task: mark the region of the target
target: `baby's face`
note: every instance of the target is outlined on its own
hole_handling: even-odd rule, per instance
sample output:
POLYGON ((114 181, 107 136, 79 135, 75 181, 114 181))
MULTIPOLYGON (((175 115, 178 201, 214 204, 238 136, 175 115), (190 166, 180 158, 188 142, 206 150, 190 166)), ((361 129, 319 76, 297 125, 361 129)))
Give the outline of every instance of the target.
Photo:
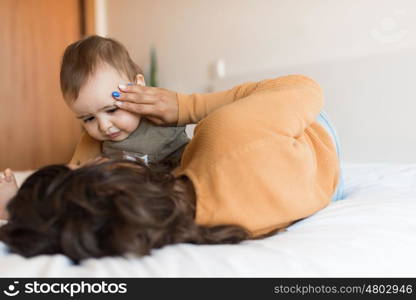
POLYGON ((114 141, 120 141, 126 139, 138 126, 140 122, 140 116, 120 109, 114 104, 115 100, 112 96, 112 92, 118 90, 118 85, 129 81, 126 77, 120 74, 113 68, 107 65, 101 65, 96 71, 86 82, 79 92, 79 96, 76 100, 69 104, 70 108, 77 116, 81 121, 85 129, 92 138, 101 141, 109 140, 114 141))

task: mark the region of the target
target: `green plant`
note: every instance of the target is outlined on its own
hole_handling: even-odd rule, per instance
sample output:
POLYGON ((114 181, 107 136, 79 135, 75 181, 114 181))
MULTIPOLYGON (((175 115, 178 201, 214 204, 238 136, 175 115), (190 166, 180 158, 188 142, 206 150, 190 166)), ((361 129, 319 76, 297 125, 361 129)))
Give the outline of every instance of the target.
POLYGON ((154 47, 152 47, 150 53, 150 80, 149 85, 153 87, 157 87, 158 85, 158 69, 157 60, 156 51, 154 47))

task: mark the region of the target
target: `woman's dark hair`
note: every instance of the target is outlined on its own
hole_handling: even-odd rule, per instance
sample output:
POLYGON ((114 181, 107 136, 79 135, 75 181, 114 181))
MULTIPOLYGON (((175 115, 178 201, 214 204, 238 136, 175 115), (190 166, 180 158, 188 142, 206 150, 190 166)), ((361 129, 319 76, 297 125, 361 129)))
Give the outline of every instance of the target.
POLYGON ((195 195, 191 182, 185 177, 178 179, 169 173, 156 173, 142 163, 125 160, 110 160, 99 164, 92 164, 73 170, 64 165, 54 165, 45 167, 32 174, 23 184, 16 195, 8 204, 9 222, 0 228, 0 239, 7 244, 12 252, 29 257, 41 254, 64 254, 76 262, 86 258, 120 255, 130 252, 140 255, 149 254, 152 249, 175 243, 209 244, 228 243, 236 243, 249 238, 249 234, 242 226, 226 225, 208 227, 196 224, 194 220, 195 208, 195 195))

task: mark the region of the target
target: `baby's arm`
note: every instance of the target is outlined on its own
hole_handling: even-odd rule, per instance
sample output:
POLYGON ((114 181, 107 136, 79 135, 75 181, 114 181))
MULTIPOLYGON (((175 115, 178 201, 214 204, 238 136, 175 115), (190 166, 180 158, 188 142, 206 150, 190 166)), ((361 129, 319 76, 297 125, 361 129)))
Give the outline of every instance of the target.
POLYGON ((86 162, 91 159, 93 159, 101 155, 101 142, 94 139, 90 137, 87 133, 83 133, 79 142, 76 148, 73 156, 69 164, 74 165, 80 165, 86 162))

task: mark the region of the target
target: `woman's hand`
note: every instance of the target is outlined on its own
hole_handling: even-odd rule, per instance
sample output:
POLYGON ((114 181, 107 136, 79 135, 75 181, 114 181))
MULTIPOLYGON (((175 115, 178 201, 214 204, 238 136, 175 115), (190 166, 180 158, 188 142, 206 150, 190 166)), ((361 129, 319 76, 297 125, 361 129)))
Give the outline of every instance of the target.
POLYGON ((133 85, 126 85, 120 84, 119 89, 121 92, 118 97, 112 93, 116 100, 116 105, 122 109, 141 115, 157 125, 176 125, 178 121, 178 103, 177 94, 174 92, 166 89, 153 87, 148 87, 135 84, 133 85))

